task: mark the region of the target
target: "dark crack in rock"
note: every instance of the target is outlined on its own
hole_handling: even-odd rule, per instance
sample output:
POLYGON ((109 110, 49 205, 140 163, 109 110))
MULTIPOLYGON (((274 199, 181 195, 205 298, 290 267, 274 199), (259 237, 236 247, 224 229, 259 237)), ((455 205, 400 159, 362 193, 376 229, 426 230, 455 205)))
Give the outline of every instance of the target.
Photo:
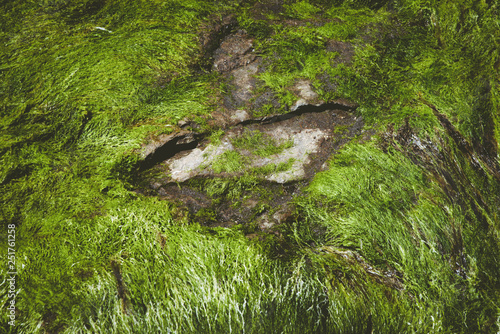
POLYGON ((216 144, 199 137, 191 141, 194 134, 184 131, 162 137, 146 147, 145 156, 162 157, 161 148, 170 146, 187 141, 193 147, 183 150, 176 147, 163 161, 159 161, 143 175, 140 193, 156 196, 176 202, 190 219, 209 226, 229 227, 235 224, 244 224, 251 234, 257 229, 267 233, 279 233, 279 225, 294 219, 293 198, 301 193, 302 187, 308 184, 317 172, 324 170, 328 167, 327 161, 331 155, 355 136, 363 134, 363 119, 353 113, 355 105, 346 101, 338 101, 334 103, 316 106, 309 105, 298 107, 296 111, 287 114, 261 118, 243 122, 227 130, 216 144), (212 181, 219 182, 219 187, 233 187, 235 182, 250 175, 255 185, 255 190, 243 190, 236 198, 227 196, 227 189, 214 196, 209 189, 212 181), (231 153, 239 159, 237 168, 225 169, 216 166, 225 166, 231 162, 225 160, 231 153), (252 145, 242 145, 242 139, 252 142, 252 145), (329 109, 328 106, 336 106, 338 109, 329 109), (270 153, 262 154, 267 148, 270 153))

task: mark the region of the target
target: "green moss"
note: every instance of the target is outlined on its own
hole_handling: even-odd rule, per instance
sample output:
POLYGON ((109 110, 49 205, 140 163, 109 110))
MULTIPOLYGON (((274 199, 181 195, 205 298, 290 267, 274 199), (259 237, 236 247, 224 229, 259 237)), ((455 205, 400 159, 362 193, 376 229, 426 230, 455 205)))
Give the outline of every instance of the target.
POLYGON ((347 6, 339 7, 331 6, 319 17, 314 16, 314 12, 321 10, 312 4, 304 1, 286 6, 288 15, 292 17, 310 18, 314 17, 318 20, 325 20, 320 24, 312 24, 308 22, 303 25, 294 26, 286 25, 275 25, 274 34, 266 38, 262 38, 256 42, 256 49, 263 54, 265 58, 269 60, 269 65, 266 71, 258 76, 263 81, 265 85, 277 94, 281 105, 291 107, 297 98, 290 93, 290 89, 298 79, 308 79, 314 84, 321 96, 328 99, 338 97, 322 95, 322 82, 319 77, 328 74, 332 79, 344 73, 338 70, 334 61, 339 53, 326 51, 326 44, 331 40, 353 42, 360 37, 360 32, 371 24, 385 22, 387 15, 381 12, 377 15, 367 9, 352 9, 347 6))
POLYGON ((202 188, 209 196, 214 197, 225 197, 230 199, 234 199, 241 198, 244 193, 248 191, 254 190, 258 183, 257 178, 253 175, 249 173, 246 173, 240 176, 231 178, 217 178, 209 179, 199 183, 196 182, 192 185, 202 188))
POLYGON ((241 27, 247 31, 247 33, 260 39, 263 39, 269 37, 269 35, 273 33, 274 30, 272 25, 271 25, 265 20, 255 18, 249 13, 249 9, 245 8, 239 16, 238 14, 238 21, 241 27))
POLYGON ((263 157, 269 157, 269 156, 281 153, 284 150, 293 146, 293 142, 289 141, 279 144, 269 135, 259 131, 255 130, 256 131, 249 131, 245 132, 241 137, 235 138, 232 142, 235 147, 239 149, 243 149, 248 150, 253 154, 263 157))
POLYGON ((289 5, 285 5, 286 10, 286 14, 294 18, 301 19, 308 19, 314 17, 315 14, 321 10, 318 8, 306 1, 299 1, 289 5))
POLYGON ((336 126, 333 132, 335 134, 342 134, 346 132, 346 130, 347 132, 350 126, 349 125, 345 125, 343 126, 336 126))
MULTIPOLYGON (((482 158, 491 133, 498 140, 498 1, 395 1, 390 12, 381 7, 388 1, 304 1, 286 3, 285 13, 258 12, 253 2, 156 0, 152 1, 60 1, 2 1, 0 7, 0 219, 4 226, 15 223, 18 281, 16 333, 56 332, 139 333, 158 332, 200 333, 253 332, 314 333, 497 332, 499 325, 499 189, 497 177, 482 158), (209 114, 220 89, 219 77, 201 71, 200 24, 234 11, 241 26, 255 37, 254 46, 267 63, 266 71, 258 75, 286 107, 296 102, 290 89, 297 79, 309 79, 323 100, 341 97, 359 102, 358 114, 377 129, 408 124, 420 138, 429 137, 437 154, 420 161, 409 146, 383 151, 373 143, 353 144, 332 158, 330 170, 318 175, 306 196, 296 200, 300 217, 282 228, 267 249, 249 240, 237 229, 206 229, 183 218, 171 203, 135 194, 130 184, 136 173, 137 153, 147 135, 169 131, 180 120, 209 114), (401 292, 386 286, 356 263, 340 258, 332 250, 352 250, 377 271, 391 270, 404 287, 401 292), (419 103, 419 95, 434 104, 475 148, 470 157, 443 129, 430 109, 419 103), (329 39, 353 43, 356 53, 352 65, 336 65, 338 53, 324 51, 329 39), (111 262, 118 265, 128 300, 120 300, 111 262), (334 81, 336 92, 321 87, 323 73, 334 81), (284 18, 304 21, 296 25, 277 22, 284 18)), ((246 173, 239 178, 207 180, 202 186, 209 194, 239 201, 248 192, 262 193, 262 209, 272 197, 255 173, 287 170, 289 162, 246 173)), ((257 132, 237 145, 258 157, 280 153, 292 143, 277 143, 257 132)), ((218 161, 217 169, 228 172, 244 170, 245 160, 234 151, 218 161)), ((9 303, 5 285, 0 287, 1 305, 9 303)), ((2 332, 9 332, 7 313, 1 314, 2 332)), ((209 210, 204 218, 217 219, 209 210)))
POLYGON ((295 159, 291 158, 288 161, 279 163, 278 164, 272 163, 267 164, 261 167, 256 168, 252 171, 257 174, 267 175, 286 171, 290 169, 295 161, 295 159))
POLYGON ((214 161, 212 162, 211 167, 215 173, 228 172, 228 173, 240 171, 244 168, 244 158, 239 152, 235 151, 227 151, 222 154, 214 161))
POLYGON ((268 104, 264 104, 260 109, 253 113, 255 117, 260 117, 272 115, 277 113, 277 111, 275 107, 270 103, 266 103, 268 104))
POLYGON ((210 135, 209 140, 210 138, 210 143, 214 145, 219 145, 221 142, 221 138, 224 134, 225 133, 222 129, 218 129, 218 130, 212 132, 210 135))
MULTIPOLYGON (((329 171, 318 174, 309 188, 310 196, 316 199, 298 203, 302 214, 308 223, 302 224, 298 221, 292 228, 290 238, 300 245, 312 243, 327 245, 355 250, 373 265, 381 269, 392 268, 402 273, 407 291, 415 295, 424 289, 427 293, 414 302, 426 304, 438 299, 442 300, 444 304, 440 306, 434 304, 435 310, 439 316, 434 319, 445 328, 462 328, 460 322, 473 326, 477 326, 461 316, 467 313, 480 313, 474 304, 456 302, 461 298, 471 301, 479 297, 474 293, 462 298, 457 286, 466 287, 472 282, 464 279, 465 275, 475 276, 476 269, 465 264, 458 254, 468 249, 468 262, 483 257, 476 249, 476 243, 469 233, 477 233, 477 228, 467 224, 466 221, 475 221, 478 225, 485 218, 482 214, 464 209, 471 200, 451 200, 440 187, 439 171, 433 170, 426 172, 399 151, 389 150, 386 154, 372 144, 351 144, 333 158, 329 171), (317 235, 310 230, 314 227, 327 229, 324 235, 317 235), (435 269, 431 272, 424 270, 430 266, 435 269), (457 262, 449 263, 451 257, 457 262), (326 201, 328 205, 317 204, 326 201)), ((469 198, 467 182, 473 183, 490 192, 499 185, 487 185, 478 180, 472 181, 476 172, 470 170, 466 161, 452 153, 453 158, 444 158, 442 163, 451 165, 446 173, 455 173, 453 165, 458 163, 470 179, 459 186, 463 190, 452 195, 469 198)), ((483 286, 484 292, 497 283, 492 283, 492 276, 486 275, 489 286, 483 286)), ((489 252, 498 252, 498 247, 490 244, 489 252)), ((491 311, 482 312, 485 316, 491 311)), ((484 235, 484 240, 491 240, 484 235)))
POLYGON ((199 222, 208 223, 213 223, 217 221, 217 216, 216 212, 212 209, 209 209, 203 208, 196 212, 196 213, 194 217, 195 221, 199 222))

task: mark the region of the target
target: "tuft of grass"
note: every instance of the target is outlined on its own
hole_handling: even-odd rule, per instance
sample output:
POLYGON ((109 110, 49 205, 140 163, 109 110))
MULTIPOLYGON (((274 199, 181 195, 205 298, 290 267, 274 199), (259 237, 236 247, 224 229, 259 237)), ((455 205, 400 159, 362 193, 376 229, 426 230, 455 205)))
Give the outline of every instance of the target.
POLYGON ((210 138, 210 143, 214 145, 219 145, 221 142, 221 138, 224 134, 225 133, 222 129, 218 129, 218 130, 212 132, 210 135, 209 140, 210 138))
POLYGON ((288 16, 299 19, 308 19, 314 17, 316 13, 317 13, 321 10, 315 6, 307 1, 299 1, 289 5, 285 5, 286 13, 288 16))
POLYGON ((260 167, 254 169, 253 172, 257 174, 268 175, 273 173, 277 173, 286 171, 290 169, 295 161, 295 159, 291 158, 287 161, 276 164, 274 163, 270 163, 264 166, 260 167))
POLYGON ((215 173, 219 173, 224 172, 230 173, 240 171, 244 168, 244 156, 239 153, 240 152, 230 150, 223 153, 217 159, 212 162, 211 167, 215 173))
POLYGON ((295 81, 299 79, 307 79, 311 81, 322 96, 328 99, 332 99, 338 96, 331 92, 322 92, 323 81, 319 78, 326 74, 333 79, 343 74, 343 70, 336 65, 334 61, 338 54, 326 51, 326 44, 331 40, 348 42, 357 44, 361 34, 371 24, 386 22, 387 14, 382 11, 376 14, 365 8, 354 9, 347 5, 341 6, 324 6, 320 4, 316 5, 310 2, 302 1, 286 6, 285 14, 294 19, 308 20, 314 18, 322 24, 312 24, 308 22, 299 26, 279 25, 274 26, 274 33, 269 36, 260 37, 256 42, 256 48, 268 61, 268 67, 263 73, 259 74, 259 79, 279 97, 280 104, 284 106, 291 106, 296 98, 290 93, 290 89, 295 81), (322 11, 321 15, 316 14, 322 11))
POLYGON ((293 146, 293 142, 289 140, 283 143, 279 144, 269 135, 259 131, 255 130, 256 131, 247 131, 241 136, 232 140, 232 142, 235 148, 248 150, 253 154, 263 157, 269 157, 269 156, 281 153, 284 150, 293 146))
MULTIPOLYGON (((376 269, 398 272, 410 298, 401 296, 404 303, 412 301, 417 309, 423 310, 432 305, 434 331, 457 331, 465 325, 478 331, 491 327, 496 302, 492 302, 492 308, 479 308, 475 301, 487 297, 498 284, 495 274, 499 269, 498 265, 492 263, 478 248, 476 233, 486 220, 495 221, 493 217, 487 218, 470 207, 469 184, 483 184, 479 179, 474 181, 475 173, 457 153, 449 152, 454 158, 444 160, 450 163, 446 172, 438 170, 425 171, 401 152, 391 149, 385 153, 371 143, 349 145, 333 158, 329 171, 318 174, 309 188, 309 200, 298 201, 299 210, 306 222, 298 221, 289 227, 289 238, 301 249, 309 249, 311 244, 332 246, 355 251, 363 257, 376 269), (445 194, 440 173, 455 173, 455 163, 459 163, 468 180, 458 187, 462 190, 451 196, 445 194), (480 325, 467 319, 467 314, 490 319, 487 324, 480 325), (489 266, 485 271, 482 282, 476 280, 478 263, 489 266), (313 229, 326 231, 319 235, 313 229), (443 304, 435 304, 434 300, 441 300, 443 304), (471 292, 463 296, 464 289, 471 292)), ((359 274, 342 274, 342 281, 362 289, 374 290, 359 282, 359 274)), ((489 254, 498 252, 498 242, 488 236, 487 227, 481 234, 488 245, 489 254)), ((343 266, 325 269, 339 280, 339 270, 346 271, 343 266)), ((480 186, 489 192, 498 187, 498 182, 480 186)), ((419 310, 416 317, 425 317, 419 310)))
MULTIPOLYGON (((225 1, 174 0, 134 1, 61 0, 57 1, 2 1, 0 12, 0 221, 16 225, 17 327, 7 326, 7 313, 0 315, 2 332, 127 333, 171 332, 184 333, 308 333, 497 332, 499 325, 499 181, 479 155, 496 158, 497 148, 490 139, 498 139, 498 1, 440 1, 400 0, 391 2, 391 13, 380 7, 387 1, 303 1, 286 4, 287 13, 252 18, 251 4, 225 1), (258 243, 247 239, 238 229, 206 229, 183 218, 171 203, 135 194, 130 184, 138 157, 134 152, 151 133, 159 133, 183 118, 210 114, 219 84, 216 76, 200 71, 199 27, 203 22, 233 11, 241 25, 257 38, 253 44, 269 64, 259 78, 278 95, 283 106, 294 102, 289 89, 297 79, 310 79, 322 98, 344 97, 359 103, 358 113, 369 123, 402 125, 405 121, 420 136, 428 136, 437 155, 427 154, 425 160, 403 144, 384 151, 371 142, 351 145, 332 158, 330 170, 318 175, 310 187, 307 198, 297 199, 299 218, 286 224, 270 245, 272 255, 258 243), (457 140, 445 134, 436 117, 417 100, 421 96, 437 106, 475 150, 469 157, 457 140), (353 65, 335 65, 337 54, 324 51, 329 39, 351 43, 356 49, 353 65), (362 263, 387 278, 390 272, 404 287, 400 291, 383 282, 383 277, 368 273, 362 263), (299 25, 271 24, 263 18, 276 19, 307 19, 299 25), (321 74, 334 78, 337 91, 324 90, 321 74), (342 259, 346 251, 357 256, 342 259)), ((256 176, 249 172, 240 178, 207 180, 208 193, 236 199, 249 190, 261 191, 256 176)), ((264 156, 280 153, 264 135, 254 145, 251 137, 241 144, 264 156)), ((233 152, 229 162, 221 162, 220 170, 237 170, 245 164, 233 152)), ((0 286, 0 305, 8 305, 7 285, 0 286)), ((6 252, 6 236, 0 233, 2 251, 6 252)))
POLYGON ((241 197, 247 191, 253 191, 258 184, 257 178, 253 175, 247 172, 242 175, 242 176, 230 178, 215 178, 206 180, 201 184, 204 190, 209 196, 213 197, 217 197, 224 196, 230 199, 236 199, 241 197))

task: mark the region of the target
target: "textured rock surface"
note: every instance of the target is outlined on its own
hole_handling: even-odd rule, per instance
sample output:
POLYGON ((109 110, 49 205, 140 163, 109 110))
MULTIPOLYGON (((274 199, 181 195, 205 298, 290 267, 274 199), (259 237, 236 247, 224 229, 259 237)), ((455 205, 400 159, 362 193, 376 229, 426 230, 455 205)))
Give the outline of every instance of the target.
MULTIPOLYGON (((293 164, 289 170, 264 176, 266 180, 282 183, 304 179, 306 175, 305 167, 310 161, 310 155, 316 153, 322 141, 327 139, 329 136, 328 132, 316 129, 306 129, 299 131, 292 130, 284 126, 279 126, 269 135, 279 143, 287 141, 293 142, 293 146, 278 154, 267 157, 254 157, 244 170, 257 167, 263 167, 272 163, 275 164, 285 163, 293 158, 293 164)), ((199 176, 216 175, 211 169, 211 163, 219 156, 223 153, 234 148, 229 139, 225 137, 220 144, 215 146, 211 144, 202 149, 198 148, 192 150, 186 155, 176 156, 166 161, 170 175, 171 180, 175 182, 184 182, 191 178, 199 176)))
MULTIPOLYGON (((213 112, 207 120, 208 127, 224 131, 219 140, 212 142, 206 139, 208 132, 191 120, 185 119, 178 123, 180 129, 168 135, 159 135, 142 148, 141 155, 149 174, 144 179, 142 192, 175 201, 197 220, 212 226, 229 226, 254 221, 261 230, 276 233, 276 227, 293 217, 290 201, 316 173, 327 168, 327 159, 339 148, 361 132, 364 123, 362 119, 355 116, 356 104, 346 100, 322 101, 311 79, 298 79, 291 83, 289 90, 295 101, 292 105, 282 105, 277 95, 258 77, 271 64, 254 51, 254 37, 243 30, 237 30, 237 24, 231 16, 222 18, 212 29, 214 33, 201 35, 202 48, 206 50, 205 58, 211 62, 211 72, 217 72, 224 87, 213 112), (238 205, 223 196, 214 199, 202 185, 211 180, 226 180, 230 182, 249 175, 259 181, 266 190, 272 192, 272 199, 266 199, 264 207, 259 193, 246 193, 238 205), (234 143, 253 134, 257 134, 264 139, 263 145, 279 147, 270 154, 257 153, 258 147, 248 148, 234 143), (231 151, 241 159, 237 168, 228 169, 224 167, 226 156, 231 151)), ((324 50, 340 54, 334 62, 350 62, 355 48, 347 42, 326 41, 324 50)), ((335 79, 319 75, 323 91, 336 91, 335 79)), ((312 21, 289 20, 286 24, 296 26, 312 23, 316 25, 323 23, 312 21)), ((365 133, 363 138, 371 135, 365 133)))
POLYGON ((179 157, 174 157, 166 162, 170 171, 170 178, 176 182, 183 182, 193 177, 198 176, 206 175, 211 172, 206 168, 209 167, 212 161, 226 151, 234 149, 231 143, 227 140, 223 140, 220 145, 215 146, 213 145, 209 145, 202 149, 198 148, 191 151, 186 155, 179 157))
MULTIPOLYGON (((243 169, 229 174, 238 175, 256 168, 261 168, 271 164, 277 165, 292 162, 289 167, 285 170, 260 176, 263 180, 281 183, 303 180, 311 176, 308 169, 320 170, 324 168, 323 163, 333 151, 335 147, 330 139, 336 137, 340 138, 340 134, 333 131, 340 126, 346 126, 352 130, 351 136, 359 132, 362 121, 351 114, 340 110, 327 110, 322 112, 312 112, 294 116, 281 121, 271 122, 259 122, 245 126, 240 125, 227 131, 222 137, 219 144, 208 144, 178 153, 167 159, 156 167, 165 175, 164 182, 183 182, 196 177, 217 177, 220 173, 216 173, 212 167, 212 163, 226 151, 237 151, 243 156, 248 158, 243 169), (251 150, 233 147, 233 141, 253 133, 258 133, 267 138, 277 146, 287 143, 289 147, 284 148, 278 153, 267 156, 256 155, 251 150)), ((189 133, 183 132, 182 136, 169 135, 163 138, 162 144, 167 139, 181 142, 184 138, 189 137, 189 133)), ((222 173, 227 177, 227 173, 222 173)))

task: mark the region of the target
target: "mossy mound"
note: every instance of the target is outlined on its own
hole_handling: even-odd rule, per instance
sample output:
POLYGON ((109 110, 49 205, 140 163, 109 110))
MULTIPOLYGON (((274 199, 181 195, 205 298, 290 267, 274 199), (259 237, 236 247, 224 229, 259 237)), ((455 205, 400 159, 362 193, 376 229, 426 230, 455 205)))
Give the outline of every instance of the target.
MULTIPOLYGON (((0 250, 10 255, 7 231, 15 227, 15 264, 16 269, 15 328, 8 312, 1 313, 1 329, 7 333, 278 333, 494 333, 500 329, 500 171, 498 159, 499 123, 499 4, 497 0, 293 1, 215 1, 22 0, 0 2, 0 220, 4 229, 0 250), (264 177, 291 167, 277 163, 258 166, 246 162, 284 154, 291 144, 271 136, 272 128, 294 113, 334 103, 350 108, 344 123, 323 125, 329 131, 315 161, 311 154, 306 181, 278 184, 264 177), (163 186, 165 194, 141 189, 164 153, 171 156, 180 147, 191 150, 221 143, 238 125, 249 129, 231 139, 235 150, 208 166, 216 174, 193 179, 185 184, 163 186), (268 121, 266 132, 257 126, 268 121)), ((4 311, 14 298, 6 283, 0 285, 0 299, 4 311)))

